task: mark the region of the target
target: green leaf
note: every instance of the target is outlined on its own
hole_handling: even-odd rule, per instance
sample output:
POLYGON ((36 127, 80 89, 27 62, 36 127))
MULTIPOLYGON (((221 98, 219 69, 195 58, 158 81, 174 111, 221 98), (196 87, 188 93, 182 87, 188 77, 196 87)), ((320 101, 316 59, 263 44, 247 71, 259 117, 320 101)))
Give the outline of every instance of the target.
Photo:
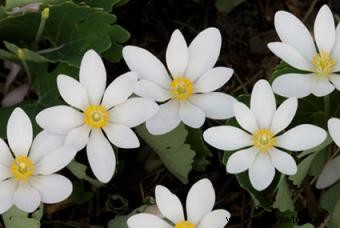
POLYGON ((119 6, 124 3, 126 3, 126 1, 124 0, 75 0, 75 2, 80 3, 85 3, 90 6, 93 7, 102 8, 104 11, 111 12, 113 7, 115 6, 119 6))
POLYGON ((239 5, 245 1, 246 0, 216 0, 215 5, 218 10, 222 12, 228 13, 230 12, 239 5))
POLYGON ((12 207, 12 208, 3 214, 2 215, 3 220, 5 224, 5 227, 12 228, 23 228, 21 227, 30 228, 39 228, 40 226, 40 221, 36 219, 32 218, 28 218, 29 214, 24 212, 19 209, 15 207, 12 207))
POLYGON ((337 183, 337 184, 328 189, 322 196, 321 199, 320 204, 322 208, 326 210, 330 213, 334 210, 337 200, 340 199, 340 183, 337 183))
POLYGON ((79 179, 88 181, 88 182, 97 187, 99 187, 103 186, 103 184, 96 180, 90 177, 86 174, 87 166, 74 160, 67 166, 67 167, 71 173, 79 179))
POLYGON ((21 49, 23 53, 24 57, 24 58, 26 61, 39 62, 51 62, 50 60, 28 49, 24 48, 20 48, 14 44, 13 44, 9 42, 4 41, 5 47, 9 50, 15 55, 17 56, 18 54, 19 49, 21 49))
POLYGON ((86 191, 84 187, 84 185, 82 181, 74 181, 73 184, 73 190, 72 194, 70 198, 73 203, 79 204, 83 204, 87 202, 91 199, 93 198, 94 194, 93 192, 86 191))
POLYGON ((331 214, 330 226, 328 227, 333 228, 339 228, 340 226, 340 199, 338 198, 335 205, 333 210, 331 214))
POLYGON ((17 7, 21 7, 31 3, 40 3, 47 4, 54 3, 61 0, 6 0, 6 3, 5 8, 7 9, 11 9, 17 7))
POLYGON ((183 183, 188 183, 188 175, 192 168, 193 159, 195 155, 195 151, 192 150, 189 144, 184 144, 188 133, 183 124, 180 124, 177 128, 170 132, 166 134, 162 135, 151 135, 144 126, 137 127, 136 131, 141 138, 156 152, 164 164, 171 173, 175 176, 183 183))
POLYGON ((293 183, 295 185, 299 187, 307 175, 314 158, 316 155, 316 153, 314 153, 310 155, 301 162, 299 163, 297 169, 298 167, 297 173, 294 175, 289 177, 289 178, 293 183))
POLYGON ((282 176, 278 186, 278 189, 273 207, 278 209, 282 212, 289 211, 293 212, 294 210, 294 205, 289 188, 288 183, 287 185, 286 177, 284 176, 282 176))

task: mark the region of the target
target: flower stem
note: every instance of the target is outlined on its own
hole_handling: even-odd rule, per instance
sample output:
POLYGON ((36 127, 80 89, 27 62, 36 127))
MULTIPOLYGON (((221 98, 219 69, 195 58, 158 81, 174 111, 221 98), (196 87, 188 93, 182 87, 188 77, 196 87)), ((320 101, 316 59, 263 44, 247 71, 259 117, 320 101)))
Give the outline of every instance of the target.
POLYGON ((26 61, 25 59, 25 55, 23 50, 21 49, 19 49, 17 54, 23 66, 28 78, 28 86, 30 89, 32 82, 32 78, 31 73, 28 66, 26 61))
POLYGON ((49 8, 45 8, 42 12, 41 15, 41 19, 39 27, 35 38, 33 43, 33 47, 36 47, 41 38, 43 32, 46 24, 46 22, 49 16, 49 8))

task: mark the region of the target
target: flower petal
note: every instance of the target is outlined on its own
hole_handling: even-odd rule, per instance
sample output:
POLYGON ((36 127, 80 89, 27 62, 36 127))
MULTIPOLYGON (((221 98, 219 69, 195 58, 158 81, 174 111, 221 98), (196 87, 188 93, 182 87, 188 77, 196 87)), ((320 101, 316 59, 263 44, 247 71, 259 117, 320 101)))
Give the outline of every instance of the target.
POLYGON ((214 66, 219 56, 220 51, 221 47, 221 34, 217 28, 210 27, 204 30, 197 35, 194 39, 189 46, 189 61, 186 69, 185 76, 189 78, 193 81, 197 79, 214 66))
POLYGON ((220 88, 221 87, 232 77, 233 71, 232 69, 225 67, 215 67, 203 74, 196 82, 194 86, 194 91, 197 93, 206 93, 214 91, 220 88))
POLYGON ((0 137, 0 164, 5 166, 9 167, 11 166, 13 161, 13 157, 6 143, 0 137))
POLYGON ((1 181, 0 184, 0 214, 2 214, 12 207, 13 203, 13 195, 17 188, 18 182, 13 179, 8 179, 10 180, 1 181))
POLYGON ((59 92, 64 101, 70 105, 74 107, 82 110, 86 109, 87 106, 89 106, 89 102, 86 90, 84 88, 78 81, 73 78, 66 75, 59 75, 57 78, 57 84, 59 92))
MULTIPOLYGON (((330 76, 330 80, 334 86, 337 90, 340 90, 340 75, 338 74, 331 74, 330 76)), ((340 48, 339 51, 340 53, 340 48)))
POLYGON ((0 182, 12 176, 12 173, 10 167, 5 166, 1 164, 0 165, 0 182))
POLYGON ((93 129, 91 133, 89 141, 87 145, 87 154, 90 166, 94 174, 100 182, 106 183, 110 181, 114 173, 116 165, 116 159, 115 154, 112 147, 109 142, 105 137, 101 130, 93 129))
POLYGON ((53 175, 48 175, 46 176, 42 175, 36 176, 32 176, 29 181, 32 186, 39 192, 41 198, 41 202, 51 204, 60 202, 64 200, 70 196, 72 192, 73 187, 71 181, 65 177, 61 175, 57 174, 51 174, 53 175))
POLYGON ((108 109, 112 108, 114 106, 122 103, 126 101, 131 94, 133 93, 135 86, 137 82, 137 73, 133 72, 128 72, 124 74, 117 77, 107 88, 104 94, 103 99, 101 104, 108 109))
POLYGON ((244 104, 240 102, 235 102, 233 106, 234 114, 235 112, 235 117, 240 126, 244 129, 251 133, 253 133, 259 129, 257 123, 256 119, 253 112, 244 104))
POLYGON ((269 128, 271 124, 274 115, 276 111, 276 102, 274 94, 272 89, 269 84, 266 80, 259 80, 254 86, 252 91, 250 104, 250 108, 254 114, 259 128, 269 128))
POLYGON ((215 202, 215 191, 212 184, 210 180, 206 178, 204 178, 194 184, 189 191, 187 196, 186 203, 187 220, 191 222, 191 223, 198 224, 206 214, 207 214, 213 209, 215 202))
POLYGON ((297 170, 297 166, 295 161, 293 157, 286 152, 279 150, 275 148, 272 148, 269 152, 273 164, 276 169, 282 173, 286 175, 292 175, 296 174, 297 170))
POLYGON ((174 78, 175 77, 183 76, 188 63, 189 53, 186 41, 181 32, 177 29, 172 33, 166 52, 166 60, 168 68, 174 78))
POLYGON ((331 137, 337 146, 340 147, 340 119, 336 118, 332 118, 328 120, 328 130, 331 137))
POLYGON ((65 139, 65 144, 66 146, 70 146, 74 148, 78 151, 82 150, 85 147, 89 140, 89 136, 91 129, 88 125, 84 124, 82 126, 75 128, 68 132, 65 139))
POLYGON ((234 116, 233 108, 233 104, 236 100, 235 98, 227 94, 222 93, 218 92, 209 92, 211 93, 201 94, 195 94, 190 97, 190 102, 201 109, 205 114, 206 117, 213 119, 226 119, 230 118, 234 116))
POLYGON ((295 127, 289 130, 283 134, 277 137, 276 136, 277 146, 291 151, 300 151, 310 149, 315 147, 322 143, 325 139, 326 139, 327 135, 326 131, 319 127, 313 125, 307 124, 303 124, 295 127))
POLYGON ((281 41, 290 45, 300 52, 305 58, 310 59, 316 54, 316 50, 313 39, 310 33, 306 27, 297 17, 292 14, 288 12, 281 11, 276 12, 274 20, 275 24, 275 28, 281 41))
POLYGON ((7 125, 7 136, 9 145, 12 151, 15 155, 16 156, 23 155, 27 155, 31 146, 33 138, 33 133, 31 121, 30 119, 24 111, 20 108, 19 108, 14 109, 14 110, 9 118, 7 125))
POLYGON ((270 128, 273 134, 275 135, 286 128, 290 124, 294 117, 296 113, 298 106, 298 102, 296 98, 295 97, 291 97, 283 102, 278 108, 275 113, 273 119, 272 124, 270 128))
POLYGON ((110 112, 110 122, 117 124, 127 125, 129 128, 135 127, 143 123, 155 115, 159 109, 158 105, 150 99, 142 98, 130 98, 125 102, 113 108, 110 112))
POLYGON ((340 180, 340 156, 337 156, 336 158, 330 161, 326 164, 319 177, 316 184, 316 187, 319 189, 327 188, 328 187, 340 180))
POLYGON ((131 129, 126 126, 119 124, 109 124, 109 125, 103 128, 107 136, 111 143, 120 148, 138 148, 140 145, 139 141, 136 135, 131 129))
POLYGON ((151 81, 146 80, 142 80, 138 81, 133 92, 139 96, 152 99, 158 102, 163 102, 171 98, 171 95, 169 91, 161 87, 155 83, 151 81))
POLYGON ((167 133, 174 129, 178 126, 181 121, 179 117, 179 104, 180 103, 175 100, 171 100, 159 106, 159 111, 150 119, 146 121, 146 127, 149 132, 154 135, 159 135, 167 133))
POLYGON ((314 35, 316 43, 318 47, 319 51, 324 51, 331 52, 332 49, 335 43, 335 26, 334 19, 332 13, 330 9, 327 5, 323 5, 320 9, 316 17, 314 25, 314 35))
POLYGON ((235 150, 246 147, 252 145, 252 143, 251 136, 247 133, 240 129, 232 126, 219 126, 217 127, 213 127, 209 128, 203 133, 203 137, 206 142, 210 145, 218 149, 223 150, 235 150))
POLYGON ((80 67, 79 80, 85 89, 87 93, 89 100, 92 105, 99 105, 104 93, 106 85, 106 70, 103 62, 98 54, 93 50, 88 50, 84 55, 82 59, 80 67))
POLYGON ((314 74, 302 74, 288 73, 290 74, 285 74, 280 76, 273 81, 272 86, 274 92, 279 95, 285 97, 293 97, 302 98, 307 96, 311 94, 311 89, 314 83, 313 76, 314 78, 314 74))
POLYGON ((249 169, 249 175, 250 181, 252 185, 256 190, 261 191, 268 187, 271 183, 274 178, 275 174, 275 169, 273 165, 270 157, 269 154, 260 152, 261 153, 258 153, 253 164, 249 169))
POLYGON ((312 87, 311 86, 311 91, 314 95, 318 97, 322 97, 327 95, 331 93, 335 89, 333 85, 330 83, 328 79, 314 79, 314 83, 312 87))
POLYGON ((77 127, 83 124, 83 114, 80 112, 68 106, 62 105, 58 105, 60 106, 56 106, 45 109, 38 113, 37 117, 36 115, 36 120, 39 126, 45 130, 55 133, 60 134, 65 134, 72 129, 77 127))
POLYGON ((127 221, 128 227, 131 228, 171 228, 174 227, 170 225, 160 218, 154 215, 145 213, 142 213, 131 216, 127 221))
POLYGON ((168 219, 175 224, 186 219, 184 217, 183 207, 178 197, 174 194, 169 191, 166 187, 158 185, 155 190, 156 203, 162 215, 168 219))
POLYGON ((27 182, 19 182, 18 187, 15 192, 13 196, 13 201, 15 205, 16 206, 20 209, 28 213, 30 213, 34 211, 38 208, 40 204, 41 198, 37 190, 36 190, 27 182))
POLYGON ((339 71, 340 70, 340 66, 339 62, 340 58, 340 38, 339 40, 340 34, 340 25, 338 22, 338 24, 335 31, 335 43, 331 53, 331 55, 333 58, 337 63, 335 67, 337 69, 333 72, 339 71))
POLYGON ((289 45, 285 43, 279 42, 272 42, 268 44, 268 48, 277 56, 285 62, 294 67, 295 68, 302 70, 311 71, 313 68, 312 64, 301 54, 295 49, 289 45))
POLYGON ((229 157, 226 167, 228 173, 237 174, 245 171, 251 167, 254 161, 256 156, 259 151, 255 147, 251 147, 243 150, 238 151, 234 153, 229 157))
POLYGON ((181 120, 187 125, 193 128, 197 128, 201 127, 204 123, 205 119, 205 115, 203 111, 199 108, 187 101, 182 101, 180 102, 179 115, 181 120))
POLYGON ((152 54, 148 51, 142 48, 134 46, 127 46, 123 48, 123 56, 126 63, 131 71, 137 72, 139 78, 143 80, 149 80, 155 83, 164 88, 168 87, 171 81, 167 71, 163 64, 152 54))
POLYGON ((226 226, 229 221, 230 217, 231 217, 230 213, 226 210, 218 209, 220 210, 214 210, 205 215, 199 224, 197 228, 208 228, 206 227, 213 228, 222 228, 226 226))

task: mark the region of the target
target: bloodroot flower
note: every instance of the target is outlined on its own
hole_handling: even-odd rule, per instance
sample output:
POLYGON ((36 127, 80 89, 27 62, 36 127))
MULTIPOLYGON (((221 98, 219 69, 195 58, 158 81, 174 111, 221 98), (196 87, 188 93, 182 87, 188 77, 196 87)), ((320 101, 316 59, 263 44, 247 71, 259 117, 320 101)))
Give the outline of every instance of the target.
POLYGON ((276 101, 272 89, 267 81, 261 80, 255 84, 252 92, 250 105, 250 109, 242 103, 238 102, 234 104, 234 111, 237 122, 244 130, 231 126, 221 126, 209 128, 205 131, 203 136, 205 141, 212 146, 222 150, 240 150, 231 155, 227 163, 227 172, 235 174, 243 172, 249 169, 249 178, 254 188, 260 191, 268 187, 271 183, 275 175, 275 168, 282 173, 288 175, 294 175, 297 170, 296 162, 291 155, 281 149, 292 151, 299 151, 312 148, 322 143, 327 137, 326 131, 316 126, 308 124, 299 125, 281 134, 280 134, 292 121, 297 109, 298 105, 296 98, 290 98, 286 100, 276 109, 276 101))
POLYGON ((188 194, 186 202, 186 219, 184 214, 183 207, 178 197, 170 192, 165 186, 157 186, 155 191, 156 199, 156 203, 161 213, 167 221, 155 215, 144 213, 137 214, 129 218, 127 222, 129 228, 144 228, 148 227, 153 228, 224 228, 228 222, 231 214, 226 210, 221 209, 213 210, 215 202, 215 192, 211 182, 207 179, 202 179, 192 186, 188 194))
POLYGON ((106 71, 103 63, 99 55, 95 51, 91 50, 86 52, 82 60, 80 68, 79 82, 71 77, 64 75, 59 75, 57 79, 58 88, 62 97, 70 106, 62 105, 48 108, 39 113, 36 118, 37 123, 45 130, 49 132, 66 135, 65 144, 72 146, 79 150, 86 146, 87 156, 92 170, 95 176, 102 182, 107 183, 112 177, 114 173, 116 165, 116 160, 114 152, 110 142, 120 148, 137 148, 140 144, 138 138, 131 129, 132 128, 144 122, 154 115, 158 110, 158 105, 150 99, 140 98, 129 98, 132 94, 137 78, 136 73, 129 72, 118 77, 105 89, 106 85, 106 71))
POLYGON ((131 46, 124 47, 123 54, 125 60, 131 71, 137 72, 140 80, 137 84, 134 92, 139 96, 150 98, 158 102, 164 102, 155 116, 146 122, 146 127, 151 134, 158 135, 167 133, 177 127, 181 122, 193 128, 198 128, 202 126, 206 118, 217 119, 225 119, 233 117, 232 106, 235 99, 231 96, 220 92, 212 92, 223 86, 231 77, 233 73, 232 69, 224 67, 214 67, 219 55, 221 44, 221 35, 218 29, 214 28, 208 28, 198 34, 188 47, 187 43, 180 30, 175 30, 172 35, 166 51, 166 61, 169 72, 162 63, 152 54, 148 51, 139 47, 131 46))
POLYGON ((68 146, 63 146, 63 137, 42 132, 37 135, 34 140, 32 126, 29 118, 22 109, 16 108, 10 116, 7 126, 7 135, 9 148, 1 138, 0 140, 0 214, 5 212, 14 205, 20 209, 28 213, 32 212, 38 208, 41 202, 46 203, 56 203, 64 200, 72 193, 72 183, 65 177, 54 173, 60 170, 70 163, 77 151, 73 148, 68 146))

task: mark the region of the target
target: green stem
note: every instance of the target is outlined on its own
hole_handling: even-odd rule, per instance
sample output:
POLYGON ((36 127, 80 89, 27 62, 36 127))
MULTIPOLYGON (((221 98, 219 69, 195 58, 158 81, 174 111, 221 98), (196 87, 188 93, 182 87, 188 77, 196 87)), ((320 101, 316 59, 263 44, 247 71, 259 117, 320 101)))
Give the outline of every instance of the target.
POLYGON ((23 66, 28 78, 28 85, 30 89, 32 82, 32 78, 31 73, 28 66, 26 61, 25 58, 25 54, 23 50, 21 49, 19 49, 18 52, 18 57, 20 60, 23 66))
POLYGON ((37 47, 37 45, 40 40, 44 30, 46 23, 47 20, 49 16, 49 8, 45 8, 42 12, 41 15, 41 19, 39 27, 35 38, 33 43, 33 47, 37 47))

